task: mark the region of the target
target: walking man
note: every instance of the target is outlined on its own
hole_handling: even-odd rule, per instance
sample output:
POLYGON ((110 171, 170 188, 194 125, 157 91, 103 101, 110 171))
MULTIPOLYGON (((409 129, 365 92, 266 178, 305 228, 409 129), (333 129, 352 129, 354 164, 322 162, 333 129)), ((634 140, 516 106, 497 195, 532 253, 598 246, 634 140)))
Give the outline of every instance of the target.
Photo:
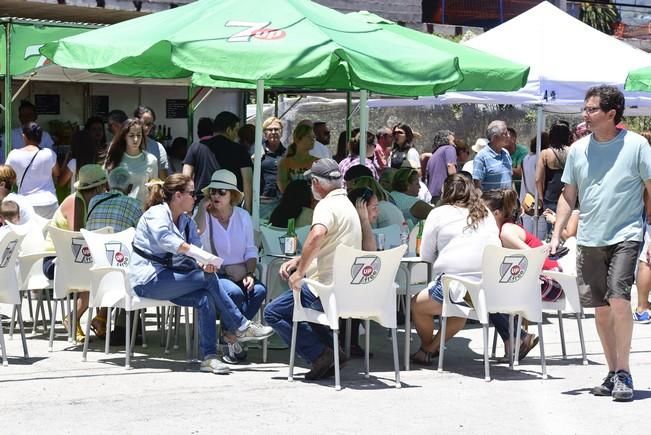
POLYGON ((588 89, 584 102, 583 117, 592 133, 574 143, 570 149, 562 178, 565 187, 558 201, 557 220, 551 242, 551 252, 555 253, 559 245, 560 234, 567 222, 578 197, 580 204, 580 217, 577 239, 577 278, 582 306, 595 308, 595 322, 609 370, 602 384, 593 388, 590 393, 599 396, 610 396, 617 401, 633 400, 634 393, 629 364, 629 357, 633 325, 630 300, 637 258, 642 237, 643 190, 651 191, 651 149, 646 139, 635 133, 615 127, 622 119, 625 103, 624 95, 615 87, 604 85, 588 89))

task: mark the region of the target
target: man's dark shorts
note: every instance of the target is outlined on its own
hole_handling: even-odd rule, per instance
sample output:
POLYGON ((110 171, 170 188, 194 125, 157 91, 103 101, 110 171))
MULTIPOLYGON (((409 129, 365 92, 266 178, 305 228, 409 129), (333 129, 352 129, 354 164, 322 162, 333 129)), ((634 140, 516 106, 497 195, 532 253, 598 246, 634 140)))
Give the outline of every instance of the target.
POLYGON ((613 245, 597 247, 578 246, 577 253, 577 281, 582 307, 594 307, 607 306, 609 298, 618 298, 630 301, 631 297, 631 288, 634 282, 636 265, 641 242, 635 241, 625 241, 613 245))

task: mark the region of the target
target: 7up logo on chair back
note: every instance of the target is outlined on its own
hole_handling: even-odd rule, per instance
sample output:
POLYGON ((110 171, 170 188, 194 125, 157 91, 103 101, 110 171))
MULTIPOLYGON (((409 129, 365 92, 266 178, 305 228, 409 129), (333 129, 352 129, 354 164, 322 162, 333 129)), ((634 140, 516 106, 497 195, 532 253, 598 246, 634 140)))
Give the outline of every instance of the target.
POLYGON ((129 252, 120 241, 112 241, 105 243, 105 250, 107 259, 110 265, 114 267, 127 267, 129 264, 129 252))
POLYGON ((379 273, 381 266, 381 262, 379 256, 363 256, 356 258, 351 268, 351 275, 352 279, 351 284, 357 285, 361 285, 369 283, 375 279, 379 273))
POLYGON ((9 242, 2 255, 2 257, 0 261, 0 268, 5 268, 8 264, 17 244, 16 240, 9 242))
POLYGON ((504 258, 500 266, 500 283, 514 283, 520 280, 524 275, 527 269, 528 262, 525 256, 521 255, 509 255, 504 258))
POLYGON ((73 238, 71 244, 72 252, 74 259, 75 263, 85 264, 92 263, 93 260, 91 255, 90 250, 87 245, 84 238, 73 238))

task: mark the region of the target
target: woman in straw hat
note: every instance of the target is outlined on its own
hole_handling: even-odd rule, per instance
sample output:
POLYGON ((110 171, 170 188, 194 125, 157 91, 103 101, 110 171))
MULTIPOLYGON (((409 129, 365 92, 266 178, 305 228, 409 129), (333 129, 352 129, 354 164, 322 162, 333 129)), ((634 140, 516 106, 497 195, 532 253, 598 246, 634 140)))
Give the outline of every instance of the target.
MULTIPOLYGON (((225 169, 219 169, 212 174, 210 183, 203 189, 207 212, 200 221, 203 225, 202 239, 204 248, 225 260, 219 272, 220 285, 226 291, 245 317, 250 320, 257 314, 266 296, 266 288, 255 276, 258 254, 258 249, 254 240, 252 220, 248 212, 237 205, 242 202, 244 194, 238 190, 236 175, 225 169)), ((235 345, 224 358, 230 358, 230 362, 237 362, 239 354, 243 356, 242 349, 235 345)), ((224 333, 226 341, 233 345, 235 342, 233 333, 224 333)))
MULTIPOLYGON (((107 188, 107 178, 105 170, 100 165, 90 164, 82 167, 79 172, 79 179, 75 184, 76 192, 67 196, 55 212, 50 225, 62 229, 72 231, 78 231, 85 226, 88 208, 87 206, 95 195, 105 192, 107 188)), ((88 307, 89 292, 80 292, 77 301, 76 340, 81 342, 84 338, 79 320, 88 307)), ((50 279, 54 278, 55 256, 44 258, 43 265, 43 272, 50 279)), ((46 251, 55 251, 52 241, 48 234, 46 241, 46 251)), ((68 315, 63 322, 65 329, 70 328, 69 317, 68 315)), ((93 319, 93 324, 97 325, 97 319, 93 319)))

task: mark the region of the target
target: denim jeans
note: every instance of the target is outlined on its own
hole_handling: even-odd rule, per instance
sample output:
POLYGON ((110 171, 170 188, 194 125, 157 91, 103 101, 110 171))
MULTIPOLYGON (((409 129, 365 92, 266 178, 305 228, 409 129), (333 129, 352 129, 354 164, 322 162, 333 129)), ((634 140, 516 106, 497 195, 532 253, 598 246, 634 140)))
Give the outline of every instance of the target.
MULTIPOLYGON (((504 341, 508 340, 509 334, 509 315, 500 313, 489 313, 489 319, 493 324, 498 333, 502 339, 504 341)), ((517 317, 514 317, 514 338, 516 337, 517 331, 517 317)), ((521 337, 525 337, 527 333, 523 328, 521 331, 521 337)))
POLYGON ((266 297, 266 288, 262 283, 256 280, 253 287, 250 291, 245 290, 237 283, 229 279, 224 275, 219 275, 220 281, 220 285, 233 301, 246 319, 252 320, 259 310, 266 297))
POLYGON ((198 314, 200 349, 204 356, 216 354, 216 318, 218 311, 226 327, 233 331, 246 324, 247 320, 242 315, 237 307, 221 286, 217 277, 213 274, 205 274, 202 270, 198 269, 187 273, 180 273, 164 270, 147 283, 135 286, 134 291, 138 296, 160 300, 168 300, 178 305, 198 308, 198 314))
MULTIPOLYGON (((323 325, 306 322, 300 322, 298 326, 296 348, 296 353, 301 357, 312 364, 321 354, 325 350, 325 346, 331 347, 332 337, 329 327, 323 325)), ((289 290, 273 300, 264 310, 264 317, 268 325, 272 327, 277 334, 290 346, 293 322, 293 313, 294 301, 293 290, 289 290)), ((301 288, 301 306, 319 311, 324 311, 320 299, 311 292, 305 284, 301 288)))

